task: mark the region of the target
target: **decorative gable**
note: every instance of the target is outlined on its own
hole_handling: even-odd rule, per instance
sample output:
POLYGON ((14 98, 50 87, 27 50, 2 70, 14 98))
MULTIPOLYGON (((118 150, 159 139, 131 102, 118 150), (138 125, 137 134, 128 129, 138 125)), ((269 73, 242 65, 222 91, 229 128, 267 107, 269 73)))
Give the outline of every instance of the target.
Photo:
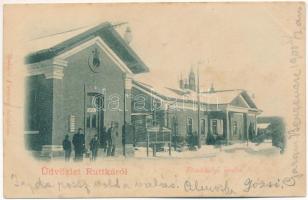
POLYGON ((53 44, 53 45, 36 49, 31 53, 26 56, 25 61, 27 65, 42 62, 47 60, 51 60, 56 57, 59 57, 63 54, 65 54, 81 44, 93 39, 94 38, 99 38, 105 46, 112 50, 112 52, 115 56, 121 60, 131 72, 135 74, 139 73, 148 72, 149 70, 148 68, 139 57, 133 50, 123 39, 117 32, 112 24, 106 22, 92 28, 81 33, 77 29, 77 33, 70 33, 68 38, 63 32, 64 35, 57 34, 52 36, 38 39, 40 44, 53 44))
POLYGON ((230 104, 230 105, 238 107, 249 108, 248 104, 247 103, 241 95, 238 96, 233 100, 232 101, 230 104))

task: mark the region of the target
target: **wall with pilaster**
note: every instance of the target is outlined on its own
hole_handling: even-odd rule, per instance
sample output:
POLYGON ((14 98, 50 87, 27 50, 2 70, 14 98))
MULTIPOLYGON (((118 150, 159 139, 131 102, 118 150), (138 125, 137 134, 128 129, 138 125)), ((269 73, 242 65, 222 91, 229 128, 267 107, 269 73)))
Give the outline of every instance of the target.
POLYGON ((42 75, 35 75, 26 77, 26 102, 25 109, 26 107, 25 115, 26 123, 25 131, 39 131, 39 134, 30 137, 39 137, 37 138, 33 138, 27 137, 31 149, 37 150, 41 150, 41 145, 47 145, 52 144, 52 135, 53 103, 53 79, 47 79, 42 75), (34 141, 30 140, 34 139, 34 141))
MULTIPOLYGON (((63 137, 66 132, 72 137, 73 133, 68 133, 68 117, 72 114, 76 116, 76 127, 84 128, 85 121, 84 116, 84 99, 85 95, 84 88, 85 87, 86 92, 95 92, 102 93, 105 99, 104 103, 104 125, 108 128, 110 127, 111 121, 115 121, 119 123, 119 139, 117 143, 118 148, 121 149, 122 137, 121 139, 122 131, 122 127, 124 120, 124 74, 114 62, 102 51, 101 52, 102 58, 100 67, 102 68, 99 73, 93 73, 89 67, 88 62, 89 57, 95 48, 100 49, 97 45, 93 45, 90 47, 83 50, 67 59, 69 65, 64 69, 63 90, 63 120, 62 125, 65 131, 62 133, 58 133, 63 137)), ((86 138, 86 144, 88 147, 91 138, 93 137, 95 133, 91 133, 85 130, 86 138)), ((129 99, 126 103, 128 112, 126 116, 130 116, 130 103, 129 99)), ((125 95, 130 96, 130 90, 127 90, 125 95)), ((128 122, 131 117, 127 117, 128 122)))

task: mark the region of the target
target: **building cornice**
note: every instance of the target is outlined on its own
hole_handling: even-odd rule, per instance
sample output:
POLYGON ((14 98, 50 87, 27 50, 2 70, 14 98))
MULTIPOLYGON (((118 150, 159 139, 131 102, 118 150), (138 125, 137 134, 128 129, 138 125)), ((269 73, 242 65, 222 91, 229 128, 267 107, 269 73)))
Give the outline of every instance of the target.
POLYGON ((27 68, 27 76, 44 75, 46 79, 63 79, 64 75, 64 68, 67 67, 67 61, 61 59, 55 58, 53 59, 52 59, 36 63, 28 65, 27 68))

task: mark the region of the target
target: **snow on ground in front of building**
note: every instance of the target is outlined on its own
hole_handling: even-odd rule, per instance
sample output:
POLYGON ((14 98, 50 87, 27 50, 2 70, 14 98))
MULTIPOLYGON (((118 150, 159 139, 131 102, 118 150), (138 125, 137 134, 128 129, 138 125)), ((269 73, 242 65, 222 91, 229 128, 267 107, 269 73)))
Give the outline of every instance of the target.
MULTIPOLYGON (((152 148, 149 148, 149 158, 208 158, 225 154, 241 154, 244 156, 258 155, 263 156, 268 156, 277 155, 280 153, 280 149, 276 147, 272 146, 272 143, 265 143, 257 144, 248 142, 250 143, 238 143, 226 146, 219 146, 221 147, 210 145, 203 145, 200 149, 193 151, 186 149, 182 152, 174 151, 174 149, 172 146, 171 157, 169 154, 168 148, 165 148, 165 151, 161 151, 156 153, 156 157, 153 157, 153 153, 152 148)), ((147 152, 146 147, 136 147, 134 158, 147 158, 147 152)))
MULTIPOLYGON (((194 151, 190 151, 187 149, 181 152, 177 151, 176 152, 172 146, 171 157, 169 154, 168 148, 165 148, 165 151, 160 151, 156 153, 156 157, 159 158, 180 158, 199 157, 210 157, 215 156, 219 149, 217 149, 213 146, 207 145, 205 145, 201 147, 201 149, 194 151)), ((146 147, 138 147, 135 149, 135 153, 134 157, 139 158, 147 157, 147 152, 146 147)), ((153 153, 152 148, 149 148, 149 158, 153 158, 153 153)))
MULTIPOLYGON (((242 158, 246 157, 263 156, 269 157, 281 154, 280 153, 280 149, 276 147, 272 146, 272 142, 265 142, 260 144, 250 143, 236 143, 231 145, 223 146, 203 145, 199 150, 191 151, 186 148, 182 152, 174 151, 174 148, 172 146, 171 157, 169 154, 168 148, 165 148, 165 151, 157 152, 155 157, 153 157, 153 153, 152 148, 149 148, 149 156, 147 157, 146 147, 136 147, 134 153, 134 157, 127 157, 130 159, 178 159, 185 158, 208 159, 214 157, 224 156, 228 155, 233 156, 235 155, 242 158)), ((100 149, 98 155, 97 160, 112 160, 116 159, 119 160, 123 160, 127 159, 120 153, 115 157, 106 157, 106 156, 102 149, 100 149)), ((51 160, 64 160, 64 156, 59 157, 55 157, 51 160)), ((90 157, 85 157, 83 162, 90 162, 90 157)), ((74 153, 73 151, 71 157, 71 161, 73 163, 74 153)), ((46 160, 43 158, 39 158, 39 153, 37 156, 40 160, 46 160)))

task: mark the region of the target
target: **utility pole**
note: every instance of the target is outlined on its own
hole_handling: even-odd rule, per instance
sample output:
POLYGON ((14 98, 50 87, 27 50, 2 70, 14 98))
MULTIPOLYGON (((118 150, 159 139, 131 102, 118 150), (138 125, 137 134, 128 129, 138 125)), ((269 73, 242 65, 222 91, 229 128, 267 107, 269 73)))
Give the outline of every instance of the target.
POLYGON ((124 109, 123 112, 123 120, 124 120, 122 128, 122 141, 123 153, 124 158, 126 155, 125 145, 127 137, 126 132, 127 127, 126 122, 126 90, 127 86, 126 83, 126 76, 127 76, 125 72, 123 75, 124 88, 123 95, 124 95, 123 104, 124 109))
POLYGON ((197 104, 198 108, 197 106, 198 112, 197 110, 198 116, 198 146, 199 150, 201 147, 201 142, 200 127, 200 87, 199 72, 199 64, 201 63, 198 63, 197 74, 197 102, 198 106, 197 104))

